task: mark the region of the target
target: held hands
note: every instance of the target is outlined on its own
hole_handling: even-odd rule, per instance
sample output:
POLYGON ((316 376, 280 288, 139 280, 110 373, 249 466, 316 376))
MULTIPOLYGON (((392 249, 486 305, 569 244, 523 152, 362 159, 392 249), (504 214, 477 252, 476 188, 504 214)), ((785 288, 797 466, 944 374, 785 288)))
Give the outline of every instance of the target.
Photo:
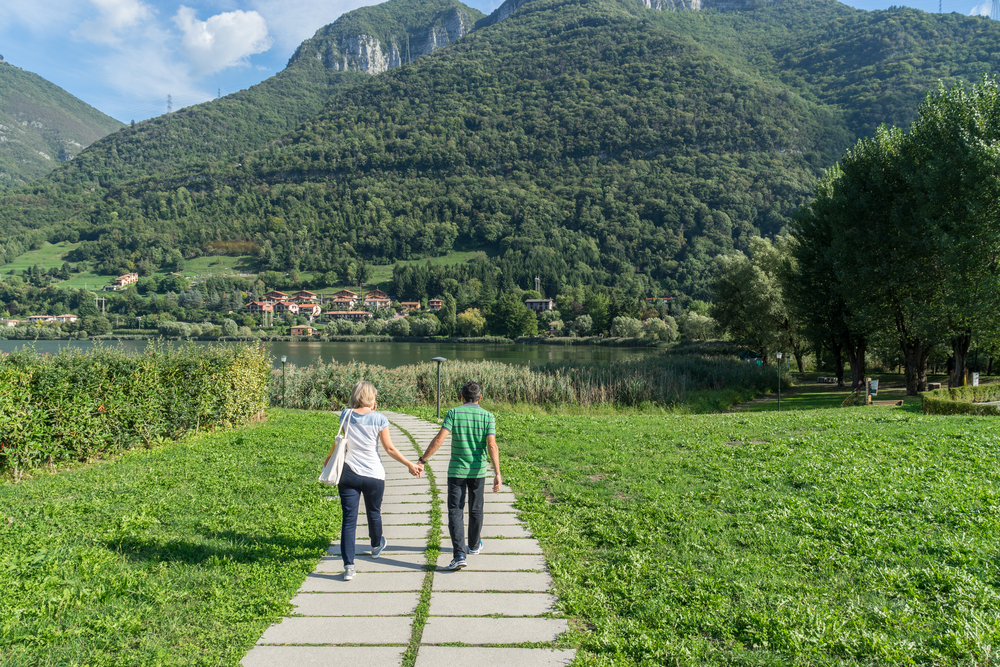
POLYGON ((408 461, 408 467, 410 474, 414 476, 419 478, 423 471, 423 465, 410 463, 408 461))

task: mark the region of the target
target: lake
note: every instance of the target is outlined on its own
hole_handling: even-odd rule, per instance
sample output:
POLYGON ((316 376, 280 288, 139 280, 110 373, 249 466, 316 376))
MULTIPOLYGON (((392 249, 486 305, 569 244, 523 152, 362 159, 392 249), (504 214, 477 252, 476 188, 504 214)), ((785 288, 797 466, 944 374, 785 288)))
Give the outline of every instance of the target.
MULTIPOLYGON (((389 367, 418 363, 440 356, 450 360, 487 360, 515 364, 541 364, 568 360, 580 362, 632 359, 660 353, 660 348, 604 347, 600 346, 506 345, 393 342, 366 343, 360 342, 297 342, 270 342, 266 344, 274 358, 275 367, 281 367, 280 357, 285 354, 288 363, 304 366, 316 363, 320 359, 325 362, 336 361, 345 363, 352 360, 389 367)), ((11 352, 26 345, 33 346, 39 352, 53 353, 65 347, 88 349, 95 344, 90 341, 16 341, 0 340, 0 352, 11 352)), ((148 341, 122 341, 109 343, 105 345, 120 345, 128 349, 143 350, 148 341)), ((218 343, 197 340, 196 345, 214 345, 218 343)))

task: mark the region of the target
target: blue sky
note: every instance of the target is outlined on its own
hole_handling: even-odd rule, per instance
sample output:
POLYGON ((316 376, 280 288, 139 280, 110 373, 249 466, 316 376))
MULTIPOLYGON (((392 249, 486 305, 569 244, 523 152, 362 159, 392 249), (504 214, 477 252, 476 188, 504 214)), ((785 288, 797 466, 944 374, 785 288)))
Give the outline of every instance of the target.
MULTIPOLYGON (((282 69, 298 44, 345 12, 374 3, 369 0, 188 0, 182 3, 169 0, 0 0, 0 54, 9 62, 45 78, 107 114, 125 122, 157 116, 167 111, 167 96, 171 95, 174 110, 243 89, 270 77, 282 69)), ((938 0, 893 1, 859 0, 848 4, 864 9, 878 9, 903 4, 927 11, 938 11, 938 0)), ((942 0, 943 12, 989 14, 990 2, 942 0)), ((468 4, 488 13, 503 0, 467 0, 468 4)))

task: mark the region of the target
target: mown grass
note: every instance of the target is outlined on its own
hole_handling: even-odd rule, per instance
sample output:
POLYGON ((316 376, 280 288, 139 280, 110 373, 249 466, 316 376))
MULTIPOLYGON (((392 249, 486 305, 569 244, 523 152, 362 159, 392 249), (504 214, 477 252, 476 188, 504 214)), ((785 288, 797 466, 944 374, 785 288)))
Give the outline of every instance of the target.
POLYGON ((545 549, 562 610, 576 621, 581 643, 579 665, 994 665, 1000 637, 1000 421, 987 418, 923 416, 912 406, 693 416, 627 414, 616 416, 497 413, 502 471, 518 495, 521 514, 545 549))
POLYGON ((40 473, 27 482, 0 486, 0 665, 88 665, 95 666, 154 665, 236 665, 272 621, 291 611, 290 598, 316 564, 340 526, 340 503, 324 501, 325 491, 315 480, 338 420, 328 413, 272 410, 268 422, 237 431, 201 435, 160 449, 129 452, 109 462, 52 474, 40 473))

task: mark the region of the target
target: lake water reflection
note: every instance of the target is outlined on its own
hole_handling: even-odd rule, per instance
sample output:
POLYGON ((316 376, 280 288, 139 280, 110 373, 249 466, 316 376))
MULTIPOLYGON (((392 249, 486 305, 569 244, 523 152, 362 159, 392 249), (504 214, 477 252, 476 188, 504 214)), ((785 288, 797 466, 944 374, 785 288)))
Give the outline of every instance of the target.
MULTIPOLYGON (((280 355, 286 355, 289 363, 303 366, 316 363, 320 359, 325 362, 336 361, 345 363, 353 360, 390 367, 418 363, 439 356, 452 360, 489 360, 515 364, 540 364, 567 360, 583 362, 635 358, 660 353, 657 348, 623 348, 592 346, 506 345, 388 342, 373 343, 353 342, 304 342, 271 342, 266 344, 274 358, 274 367, 280 367, 280 355)), ((90 341, 14 341, 0 340, 0 352, 10 352, 27 345, 33 345, 38 352, 54 353, 65 347, 88 349, 95 344, 90 341)), ((147 345, 146 341, 109 342, 105 345, 122 345, 128 349, 141 350, 147 345)), ((196 345, 214 345, 218 343, 198 341, 196 345)))

